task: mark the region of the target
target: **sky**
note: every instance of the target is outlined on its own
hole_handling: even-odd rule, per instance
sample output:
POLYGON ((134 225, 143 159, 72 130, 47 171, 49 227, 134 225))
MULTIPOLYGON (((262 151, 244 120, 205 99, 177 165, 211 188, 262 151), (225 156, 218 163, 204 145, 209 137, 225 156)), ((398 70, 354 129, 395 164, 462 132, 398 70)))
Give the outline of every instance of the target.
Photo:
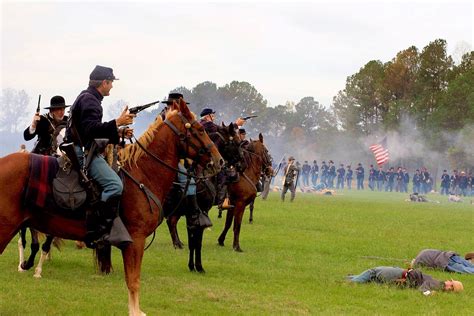
POLYGON ((262 95, 271 107, 290 101, 297 102, 304 97, 311 96, 325 106, 330 106, 333 97, 344 88, 347 77, 355 73, 370 60, 390 61, 400 51, 414 45, 420 50, 434 40, 440 38, 447 40, 449 55, 472 50, 474 9, 471 1, 427 1, 423 0, 399 1, 331 1, 293 2, 271 1, 191 1, 79 1, 1 1, 1 87, 26 91, 32 98, 30 106, 33 110, 39 93, 45 107, 53 95, 63 95, 69 105, 87 85, 90 72, 97 65, 110 66, 120 80, 115 81, 111 96, 104 99, 104 106, 123 99, 133 106, 164 98, 174 88, 184 86, 190 89, 203 81, 210 81, 222 86, 234 80, 250 82, 262 95))

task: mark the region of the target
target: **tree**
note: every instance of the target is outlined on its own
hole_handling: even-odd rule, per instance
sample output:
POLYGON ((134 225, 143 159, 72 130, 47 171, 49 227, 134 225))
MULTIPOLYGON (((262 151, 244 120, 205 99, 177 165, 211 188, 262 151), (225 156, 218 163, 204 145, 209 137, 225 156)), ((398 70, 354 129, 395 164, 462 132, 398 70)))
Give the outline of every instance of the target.
POLYGON ((27 93, 23 90, 18 91, 10 88, 2 89, 2 94, 0 98, 0 131, 10 132, 8 133, 22 132, 27 127, 29 120, 33 118, 34 113, 28 107, 30 100, 30 98, 27 93))

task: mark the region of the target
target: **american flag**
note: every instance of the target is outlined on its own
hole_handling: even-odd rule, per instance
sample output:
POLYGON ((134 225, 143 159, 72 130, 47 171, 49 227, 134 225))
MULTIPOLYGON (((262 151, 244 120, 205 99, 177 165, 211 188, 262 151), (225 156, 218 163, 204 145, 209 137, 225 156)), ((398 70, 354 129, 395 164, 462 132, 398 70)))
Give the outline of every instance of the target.
POLYGON ((386 136, 380 143, 376 144, 373 145, 369 147, 371 149, 374 154, 376 162, 378 165, 382 165, 387 162, 389 161, 389 153, 387 145, 387 141, 386 136))

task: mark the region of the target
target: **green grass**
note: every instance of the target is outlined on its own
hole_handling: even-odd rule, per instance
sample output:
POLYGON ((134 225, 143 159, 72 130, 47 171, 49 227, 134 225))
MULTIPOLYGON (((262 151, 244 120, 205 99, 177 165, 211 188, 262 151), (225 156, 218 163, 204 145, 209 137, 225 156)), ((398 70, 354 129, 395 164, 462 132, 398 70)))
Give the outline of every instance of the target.
MULTIPOLYGON (((462 254, 473 250, 474 206, 468 203, 448 203, 444 197, 430 195, 432 199, 440 200, 441 204, 404 202, 406 194, 347 191, 342 195, 326 196, 299 193, 294 203, 280 203, 277 193, 272 193, 267 201, 256 200, 254 224, 248 224, 248 209, 244 217, 241 234, 241 243, 244 253, 237 253, 232 250, 232 230, 227 236, 225 248, 217 246, 217 239, 223 227, 224 219, 217 219, 216 210, 211 210, 214 227, 204 235, 203 262, 206 274, 190 273, 187 269, 187 250, 176 250, 172 247, 166 223, 158 228, 155 242, 145 254, 142 268, 141 291, 141 309, 149 315, 218 315, 225 314, 248 315, 313 315, 428 314, 432 315, 471 314, 474 308, 474 275, 462 275, 430 270, 424 270, 438 279, 454 278, 463 281, 466 290, 462 293, 438 293, 427 298, 416 290, 372 284, 355 285, 343 281, 347 274, 358 273, 368 268, 381 265, 405 266, 403 262, 380 259, 367 259, 362 256, 412 259, 421 249, 432 248, 456 250, 462 254)), ((127 295, 120 252, 114 248, 113 257, 115 272, 108 276, 96 275, 90 250, 76 250, 72 242, 68 241, 62 251, 53 250, 53 260, 45 262, 42 279, 33 279, 33 272, 17 273, 17 242, 16 237, 0 257, 0 315, 123 315, 127 313, 127 295)), ((179 227, 182 240, 187 243, 184 220, 179 227)))

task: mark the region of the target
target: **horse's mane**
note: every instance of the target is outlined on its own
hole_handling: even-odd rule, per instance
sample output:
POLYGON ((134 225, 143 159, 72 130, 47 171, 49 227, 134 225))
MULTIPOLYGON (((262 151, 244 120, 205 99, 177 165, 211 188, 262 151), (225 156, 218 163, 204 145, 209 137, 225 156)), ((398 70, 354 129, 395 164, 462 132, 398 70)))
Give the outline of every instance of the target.
MULTIPOLYGON (((127 164, 130 166, 134 163, 137 167, 137 162, 139 158, 143 156, 145 152, 138 144, 134 143, 129 145, 122 149, 118 153, 118 160, 122 166, 127 164)), ((143 147, 148 148, 149 144, 153 141, 157 130, 163 123, 161 115, 158 115, 155 120, 155 121, 150 124, 145 132, 139 137, 138 141, 143 147)), ((177 110, 167 112, 166 118, 177 112, 177 110)))

